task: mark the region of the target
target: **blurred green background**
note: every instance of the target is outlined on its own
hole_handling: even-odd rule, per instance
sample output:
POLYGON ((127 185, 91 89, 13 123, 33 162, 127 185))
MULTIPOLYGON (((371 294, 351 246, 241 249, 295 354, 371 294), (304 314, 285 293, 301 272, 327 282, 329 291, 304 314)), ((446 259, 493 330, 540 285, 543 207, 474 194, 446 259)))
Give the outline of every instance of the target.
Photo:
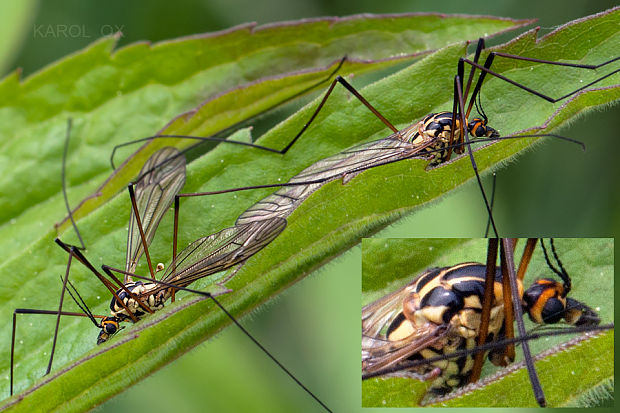
MULTIPOLYGON (((1 74, 20 66, 25 76, 62 57, 87 45, 102 35, 121 29, 123 33, 120 46, 142 40, 154 41, 223 29, 250 21, 263 23, 319 16, 365 13, 433 12, 495 15, 516 18, 538 18, 543 34, 559 24, 613 7, 614 1, 575 0, 565 3, 532 0, 500 1, 331 1, 241 0, 154 0, 147 2, 58 0, 53 2, 29 2, 1 2, 0 15, 9 16, 0 29, 3 41, 0 47, 1 74), (38 36, 35 28, 48 25, 77 25, 79 33, 73 36, 38 36)), ((599 113, 588 114, 560 133, 585 141, 588 150, 585 154, 575 147, 555 142, 546 143, 523 155, 514 163, 498 171, 496 220, 505 235, 615 236, 619 231, 617 179, 620 166, 612 148, 619 124, 618 106, 599 113)), ((335 411, 360 411, 359 351, 361 270, 360 249, 356 247, 242 321, 248 328, 335 411)), ((111 412, 136 410, 153 412, 174 411, 319 411, 318 406, 302 392, 233 327, 221 334, 129 390, 104 404, 100 411, 111 412)), ((485 215, 477 188, 471 183, 445 199, 382 232, 381 237, 452 236, 481 236, 485 222, 485 215)), ((493 40, 491 44, 508 39, 510 35, 493 40)))

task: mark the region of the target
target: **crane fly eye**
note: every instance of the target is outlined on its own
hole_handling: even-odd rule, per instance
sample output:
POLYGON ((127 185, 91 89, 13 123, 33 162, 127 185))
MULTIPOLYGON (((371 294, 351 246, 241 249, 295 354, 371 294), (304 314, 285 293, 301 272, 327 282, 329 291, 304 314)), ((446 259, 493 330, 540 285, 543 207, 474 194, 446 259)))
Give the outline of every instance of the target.
POLYGON ((487 132, 486 123, 487 122, 480 118, 474 118, 469 122, 468 127, 469 130, 471 134, 477 137, 481 137, 486 136, 487 132))
POLYGON ((117 333, 116 332, 118 328, 117 324, 114 322, 109 322, 104 325, 104 328, 106 332, 106 333, 111 335, 115 333, 117 333))

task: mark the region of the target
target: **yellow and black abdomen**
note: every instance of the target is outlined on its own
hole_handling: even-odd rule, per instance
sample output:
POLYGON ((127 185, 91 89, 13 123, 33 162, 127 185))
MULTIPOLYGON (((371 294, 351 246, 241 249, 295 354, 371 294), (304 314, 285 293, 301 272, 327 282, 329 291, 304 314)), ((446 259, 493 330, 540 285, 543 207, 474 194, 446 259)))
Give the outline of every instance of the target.
MULTIPOLYGON (((469 332, 461 331, 465 337, 476 335, 479 328, 486 272, 486 266, 478 263, 463 263, 454 266, 434 269, 420 276, 416 283, 414 304, 412 308, 406 312, 414 322, 431 322, 437 324, 449 324, 458 329, 462 327, 471 331, 469 332)), ((502 277, 499 267, 495 273, 493 312, 497 312, 497 307, 503 306, 501 285, 502 277)))
MULTIPOLYGON (((479 332, 486 271, 486 266, 478 263, 464 263, 449 267, 430 269, 416 279, 413 291, 403 302, 403 310, 393 319, 386 332, 386 338, 391 341, 401 340, 417 331, 424 330, 429 323, 436 325, 450 325, 450 333, 440 341, 410 356, 409 360, 422 360, 450 354, 456 351, 474 347, 479 332)), ((442 371, 432 384, 431 391, 438 393, 445 393, 463 384, 467 381, 473 365, 472 355, 459 358, 435 362, 418 370, 417 374, 426 374, 437 367, 442 371)), ((497 338, 503 325, 504 314, 501 283, 502 275, 499 267, 495 274, 494 297, 487 340, 491 341, 497 338)))

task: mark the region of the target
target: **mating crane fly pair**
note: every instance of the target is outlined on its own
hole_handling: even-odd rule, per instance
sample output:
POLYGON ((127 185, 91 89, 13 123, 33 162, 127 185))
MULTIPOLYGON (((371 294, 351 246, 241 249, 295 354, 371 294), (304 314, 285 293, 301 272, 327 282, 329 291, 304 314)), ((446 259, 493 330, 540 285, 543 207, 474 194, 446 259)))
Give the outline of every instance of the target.
MULTIPOLYGON (((246 254, 251 254, 257 243, 269 243, 271 239, 261 239, 261 230, 251 234, 246 244, 236 244, 235 248, 214 245, 219 241, 217 234, 197 240, 177 255, 176 239, 178 220, 178 201, 175 210, 175 226, 173 246, 173 261, 159 281, 155 279, 155 273, 148 250, 149 245, 161 220, 185 182, 185 159, 176 148, 166 147, 151 156, 143 167, 140 179, 136 185, 130 185, 129 190, 132 206, 128 234, 125 271, 102 264, 102 268, 111 280, 105 278, 88 260, 81 252, 79 248, 56 239, 56 243, 69 254, 58 311, 18 309, 14 312, 12 337, 10 391, 13 392, 13 368, 16 322, 16 314, 48 314, 57 315, 52 350, 46 374, 51 370, 61 315, 88 317, 99 330, 97 344, 102 344, 118 331, 123 320, 137 322, 140 318, 163 308, 166 301, 174 298, 176 290, 184 290, 209 298, 268 356, 305 391, 327 410, 331 411, 254 338, 215 298, 211 293, 189 289, 185 287, 198 279, 218 272, 246 259, 246 254), (113 295, 110 305, 111 316, 94 315, 68 278, 73 258, 75 258, 90 270, 113 295), (83 313, 61 311, 66 290, 83 313), (134 273, 142 254, 146 256, 151 278, 143 277, 134 273), (124 274, 124 279, 122 283, 113 272, 124 274), (132 277, 148 281, 133 281, 132 277)), ((69 121, 65 154, 65 159, 71 122, 69 121)), ((157 271, 164 270, 163 264, 157 264, 157 271)), ((81 236, 74 226, 81 242, 81 236)))
MULTIPOLYGON (((552 238, 550 242, 554 264, 543 241, 541 245, 548 268, 559 277, 561 281, 546 277, 535 280, 524 292, 523 279, 538 240, 528 239, 516 274, 511 256, 516 242, 512 240, 502 240, 501 253, 502 268, 496 268, 498 240, 490 238, 487 253, 487 264, 468 262, 424 271, 403 287, 376 300, 362 308, 362 379, 380 376, 412 377, 423 380, 433 380, 423 401, 446 394, 458 387, 479 380, 485 350, 489 350, 488 358, 494 364, 504 366, 515 361, 514 344, 507 346, 505 339, 514 339, 514 319, 519 320, 521 315, 515 312, 522 307, 532 321, 540 325, 556 324, 561 321, 579 328, 554 331, 553 334, 568 334, 596 328, 600 321, 598 314, 587 305, 569 296, 572 287, 571 280, 558 255, 552 238)), ((400 248, 409 248, 416 244, 403 244, 400 248)), ((527 337, 524 328, 520 333, 521 338, 527 337)), ((529 349, 523 346, 527 361, 529 349)), ((390 244, 389 248, 398 247, 398 244, 390 244)), ((372 249, 363 254, 373 254, 372 249)), ((544 395, 539 402, 544 405, 544 395)))
MULTIPOLYGON (((198 279, 243 263, 277 237, 286 228, 286 218, 314 192, 328 182, 341 179, 345 183, 365 170, 407 159, 420 158, 429 160, 429 166, 436 166, 450 160, 453 152, 462 153, 467 149, 478 180, 495 234, 497 230, 477 170, 470 146, 470 134, 480 142, 502 139, 494 128, 489 126, 487 117, 479 106, 480 117, 469 119, 472 108, 476 103, 486 75, 494 76, 548 101, 555 102, 571 96, 620 71, 615 70, 557 99, 552 98, 490 70, 495 56, 544 64, 567 66, 585 69, 596 69, 619 59, 617 58, 595 65, 588 65, 556 62, 491 52, 482 66, 478 63, 485 42, 480 38, 473 61, 461 57, 454 80, 454 95, 452 112, 433 113, 401 131, 396 128, 356 90, 340 76, 334 80, 309 120, 284 149, 278 150, 252 144, 243 144, 258 149, 285 154, 308 128, 323 107, 338 82, 345 87, 395 133, 386 138, 353 147, 338 154, 317 162, 299 173, 287 183, 269 184, 202 193, 176 195, 182 186, 179 163, 184 165, 181 153, 173 153, 171 149, 165 149, 153 155, 144 167, 132 198, 132 209, 125 271, 103 265, 104 271, 112 281, 100 274, 77 248, 57 241, 70 254, 63 284, 63 295, 66 287, 85 314, 62 312, 62 297, 59 311, 16 310, 17 313, 35 313, 88 316, 100 330, 98 341, 103 342, 118 330, 118 323, 128 320, 134 321, 161 308, 166 300, 174 297, 175 290, 189 290, 186 286, 198 279), (176 250, 176 238, 180 197, 198 196, 260 188, 277 188, 281 189, 256 204, 239 216, 234 226, 196 241, 177 255, 176 250), (112 293, 111 317, 93 316, 75 289, 67 282, 70 265, 73 258, 86 265, 112 293), (157 280, 148 252, 148 245, 164 212, 175 199, 175 224, 172 261, 161 280, 157 280), (147 278, 134 274, 135 265, 143 252, 146 256, 151 277, 147 278), (463 84, 465 63, 471 66, 467 83, 463 84), (469 97, 476 70, 481 71, 469 97), (113 272, 124 274, 125 283, 119 280, 113 272), (157 192, 159 203, 153 203, 152 196, 157 192), (147 281, 133 281, 132 277, 147 281)), ((223 141, 217 138, 185 137, 200 140, 223 141)), ((208 296, 216 302, 214 297, 205 292, 195 292, 208 296)), ((167 134, 153 138, 169 138, 167 134)), ((538 134, 533 136, 557 136, 538 134)))

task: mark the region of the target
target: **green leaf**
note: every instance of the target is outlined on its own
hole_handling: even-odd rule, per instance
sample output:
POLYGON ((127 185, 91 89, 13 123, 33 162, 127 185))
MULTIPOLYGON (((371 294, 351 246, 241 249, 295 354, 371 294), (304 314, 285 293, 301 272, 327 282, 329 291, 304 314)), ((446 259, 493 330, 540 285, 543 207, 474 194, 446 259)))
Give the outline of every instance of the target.
MULTIPOLYGON (((283 26, 269 26, 262 35, 251 39, 258 44, 257 51, 252 50, 246 58, 250 62, 239 62, 240 67, 252 72, 262 69, 261 76, 272 75, 255 82, 233 89, 206 101, 199 107, 176 117, 157 133, 166 134, 181 134, 199 136, 212 136, 285 102, 325 83, 336 70, 343 76, 353 73, 358 74, 387 67, 464 38, 474 38, 482 33, 490 33, 529 24, 532 20, 501 19, 476 16, 447 18, 439 15, 413 15, 383 16, 362 15, 339 19, 321 19, 283 26), (278 75, 282 70, 273 73, 274 67, 295 64, 297 68, 317 67, 319 63, 331 65, 318 69, 306 70, 284 76, 278 75), (462 30, 456 37, 454 29, 462 30), (340 61, 344 56, 348 56, 344 63, 340 61)), ((194 144, 192 140, 164 139, 149 142, 135 153, 98 188, 96 197, 89 198, 74 211, 74 216, 78 218, 87 214, 124 188, 127 181, 136 175, 149 156, 161 147, 170 146, 184 148, 194 144)), ((209 79, 216 84, 217 77, 209 79)))
MULTIPOLYGON (((236 315, 244 314, 370 233, 381 228, 417 206, 437 197, 471 177, 470 166, 462 159, 429 172, 424 171, 424 162, 413 160, 362 173, 346 185, 334 181, 317 192, 289 218, 287 229, 272 244, 250 259, 228 285, 234 292, 221 297, 222 303, 236 315)), ((80 410, 92 407, 192 348, 229 322, 209 301, 190 305, 195 299, 190 298, 170 306, 130 328, 104 346, 94 349, 95 332, 86 320, 64 318, 61 327, 61 339, 55 359, 56 370, 24 395, 15 408, 53 408, 61 405, 68 410, 80 410)), ((385 128, 357 102, 342 92, 337 92, 308 132, 285 157, 241 148, 221 145, 189 165, 186 192, 286 181, 305 167, 358 142, 386 136, 385 128)), ((402 127, 431 111, 451 109, 452 78, 458 58, 464 54, 464 46, 447 47, 416 64, 363 90, 364 95, 394 122, 402 127)), ((57 304, 58 275, 64 273, 66 257, 52 245, 53 233, 47 232, 15 254, 1 268, 5 281, 2 286, 5 321, 14 307, 54 308, 57 304), (19 278, 13 274, 26 274, 29 281, 19 278)), ((239 214, 270 191, 264 190, 182 201, 179 241, 182 245, 231 225, 239 214)), ((87 256, 96 264, 122 265, 129 203, 126 196, 118 196, 80 220, 79 225, 88 247, 87 256)), ((45 352, 49 350, 53 320, 30 316, 18 333, 24 342, 18 349, 18 389, 22 390, 44 374, 45 352)), ((500 125, 503 132, 516 131, 544 123, 559 105, 540 105, 546 110, 534 110, 514 119, 502 114, 489 90, 508 95, 511 87, 492 79, 483 96, 483 103, 495 126, 500 125)), ((589 37, 592 47, 577 58, 586 62, 596 61, 613 52, 613 40, 618 38, 615 12, 578 24, 581 36, 589 37), (589 30, 596 23, 601 31, 589 30)), ((108 297, 96 280, 79 266, 74 266, 70 275, 95 313, 106 314, 108 297)), ((315 101, 262 138, 258 143, 281 148, 303 125, 316 105, 315 101)), ((576 113, 617 99, 619 89, 615 87, 586 93, 575 99, 555 117, 567 119, 576 113)), ((505 48, 519 50, 527 55, 544 53, 555 43, 571 40, 559 32, 535 45, 535 32, 531 32, 505 48)), ((519 151, 526 143, 504 142, 478 152, 482 169, 519 151)), ((155 260, 167 261, 170 255, 171 217, 166 217, 153 244, 152 255, 155 260)), ((93 160, 85 156, 90 150, 84 149, 69 163, 69 169, 84 180, 93 160)), ((47 217, 61 215, 61 201, 57 194, 44 215, 34 214, 27 217, 33 226, 50 221, 47 217)), ((528 78, 528 86, 543 87, 559 83, 568 91, 571 85, 558 81, 565 72, 551 68, 542 84, 528 78)), ((141 120, 139 115, 118 109, 115 121, 95 125, 109 131, 125 124, 120 119, 141 120)), ((528 64, 520 64, 515 67, 505 65, 498 70, 515 77, 530 73, 528 64)), ((527 107, 535 102, 523 92, 510 97, 527 107)), ((13 241, 18 238, 20 223, 2 239, 13 241)), ((55 136, 60 140, 64 125, 58 120, 54 125, 55 136)), ((568 50, 558 50, 546 58, 561 59, 568 50)), ((72 181, 76 187, 71 196, 87 191, 72 181)), ((60 158, 60 143, 56 143, 55 162, 60 158)), ((8 332, 0 336, 7 347, 8 332)), ((45 170, 48 176, 55 176, 51 167, 45 170)), ((92 128, 89 122, 80 126, 84 130, 92 128)), ((67 232, 62 239, 74 241, 67 232)), ((594 78, 588 72, 583 78, 594 78)))
MULTIPOLYGON (((335 65, 345 54, 349 57, 341 69, 342 74, 381 69, 455 41, 519 27, 528 21, 482 17, 458 16, 408 14, 397 16, 362 16, 317 19, 258 27, 248 24, 221 32, 148 45, 144 43, 134 44, 113 52, 116 39, 106 38, 20 82, 18 71, 9 75, 0 84, 0 135, 3 139, 0 185, 0 247, 9 259, 0 268, 7 282, 0 286, 3 325, 2 344, 9 345, 10 313, 17 307, 54 308, 58 299, 56 274, 62 273, 64 255, 52 242, 52 226, 66 214, 61 192, 60 167, 67 117, 75 118, 67 166, 70 203, 75 202, 98 187, 109 174, 108 158, 114 145, 153 134, 171 121, 164 131, 171 133, 189 132, 209 135, 264 112, 309 90, 333 72, 335 65), (27 276, 14 277, 16 271, 27 276)), ((142 151, 106 184, 101 196, 92 199, 82 210, 89 213, 124 187, 159 141, 142 151)), ((26 345, 23 352, 33 361, 30 366, 22 365, 22 389, 42 375, 39 353, 26 345)), ((41 338, 32 341, 37 349, 50 346, 50 325, 39 325, 41 338)), ((105 250, 106 262, 120 262, 114 257, 125 241, 105 239, 115 251, 105 250)), ((3 350, 0 356, 4 378, 8 375, 8 350, 3 350)), ((98 233, 103 236, 126 226, 120 220, 98 233)), ((75 357, 69 348, 65 355, 56 356, 56 366, 75 357)), ((93 345, 90 337, 74 350, 78 355, 93 345)), ((91 284, 92 294, 85 295, 92 299, 97 296, 100 285, 91 284)), ((8 394, 7 378, 2 384, 2 394, 8 394)), ((103 314, 108 311, 103 304, 94 308, 103 314)), ((189 141, 177 141, 180 147, 189 141)))
MULTIPOLYGON (((362 245, 362 277, 363 303, 367 304, 408 283, 427 268, 453 265, 469 261, 486 262, 487 239, 364 239, 362 245)), ((613 332, 607 332, 596 338, 582 342, 566 349, 558 350, 555 346, 569 342, 572 338, 568 336, 558 336, 530 342, 533 354, 551 352, 535 364, 549 406, 563 406, 595 388, 601 383, 613 377, 613 361, 608 356, 613 350, 613 332)), ((603 323, 613 323, 613 259, 614 239, 555 239, 556 247, 561 261, 571 277, 573 286, 570 296, 597 309, 603 323)), ((488 382, 476 383, 473 390, 458 397, 430 404, 439 407, 537 407, 527 373, 523 367, 515 373, 508 374, 506 369, 498 369, 487 362, 483 374, 488 382), (491 374, 501 375, 500 379, 494 378, 491 374)), ((397 378, 377 378, 363 382, 363 407, 416 406, 424 395, 428 384, 413 379, 397 378)), ((545 262, 541 247, 537 247, 526 274, 524 286, 541 277, 554 277, 545 262)), ((533 328, 535 324, 526 319, 526 330, 533 328)), ((516 260, 522 249, 522 244, 517 246, 516 260)), ((521 351, 517 350, 517 364, 522 358, 521 351)))
MULTIPOLYGON (((70 200, 74 203, 89 194, 101 192, 75 215, 79 218, 118 193, 136 173, 152 151, 166 142, 157 141, 133 158, 132 162, 114 175, 102 190, 97 189, 110 174, 109 156, 115 145, 152 135, 163 129, 167 132, 190 132, 209 135, 256 116, 311 89, 333 72, 335 63, 349 55, 341 74, 385 68, 407 59, 454 42, 523 25, 526 21, 483 17, 470 19, 463 16, 452 18, 439 15, 424 16, 414 14, 398 16, 356 16, 341 19, 326 18, 257 27, 253 24, 242 25, 225 31, 156 43, 136 43, 114 51, 117 38, 109 37, 101 39, 85 49, 50 66, 20 83, 18 71, 6 77, 0 84, 0 133, 3 143, 0 183, 0 247, 9 256, 40 239, 41 231, 66 215, 60 192, 60 164, 67 118, 75 118, 67 168, 70 200), (174 123, 166 126, 176 116, 174 123)), ((175 141, 178 146, 188 145, 189 141, 175 141)))

